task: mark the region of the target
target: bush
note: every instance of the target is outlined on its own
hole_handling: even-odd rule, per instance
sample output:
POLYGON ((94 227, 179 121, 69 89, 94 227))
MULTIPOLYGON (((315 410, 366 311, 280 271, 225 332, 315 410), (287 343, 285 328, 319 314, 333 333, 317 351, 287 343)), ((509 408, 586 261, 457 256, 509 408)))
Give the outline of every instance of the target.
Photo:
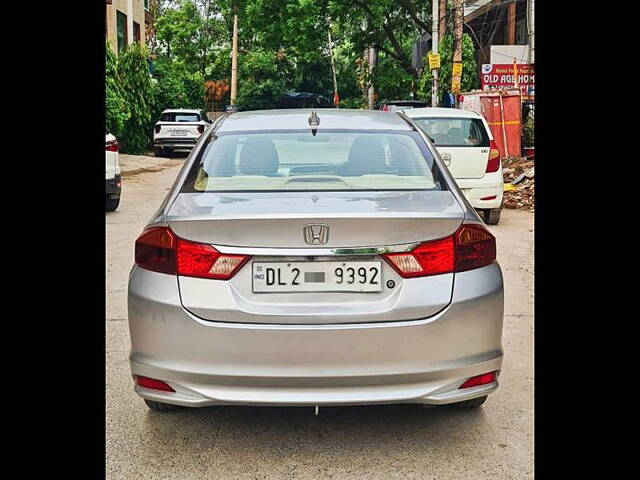
POLYGON ((237 106, 239 110, 256 110, 276 108, 278 101, 287 90, 286 71, 285 61, 278 61, 275 53, 262 49, 256 49, 242 56, 239 63, 239 84, 237 106))
POLYGON ((119 138, 123 135, 125 122, 129 119, 130 113, 127 107, 117 75, 117 59, 108 41, 106 47, 105 98, 105 123, 110 132, 119 138))
POLYGON ((153 105, 153 92, 147 59, 148 55, 146 48, 136 43, 132 43, 117 57, 117 75, 126 104, 130 114, 129 118, 125 121, 123 131, 119 138, 122 152, 135 154, 144 153, 151 142, 153 121, 152 117, 153 105))
POLYGON ((157 80, 153 87, 153 97, 154 103, 153 118, 154 122, 158 120, 162 111, 168 108, 189 108, 198 109, 205 108, 204 96, 205 90, 204 81, 200 73, 195 73, 191 74, 183 72, 170 71, 157 80))

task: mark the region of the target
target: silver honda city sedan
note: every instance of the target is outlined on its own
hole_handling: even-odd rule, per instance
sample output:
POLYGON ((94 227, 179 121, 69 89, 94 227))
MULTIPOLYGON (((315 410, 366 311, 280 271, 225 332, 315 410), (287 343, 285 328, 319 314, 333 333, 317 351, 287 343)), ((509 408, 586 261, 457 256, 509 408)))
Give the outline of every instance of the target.
POLYGON ((128 285, 128 313, 131 341, 130 361, 136 391, 153 410, 230 404, 310 406, 403 403, 479 407, 496 388, 502 361, 503 279, 496 257, 496 240, 467 202, 432 144, 416 125, 401 113, 332 109, 241 112, 222 117, 207 128, 179 174, 169 194, 135 242, 135 259, 128 285))

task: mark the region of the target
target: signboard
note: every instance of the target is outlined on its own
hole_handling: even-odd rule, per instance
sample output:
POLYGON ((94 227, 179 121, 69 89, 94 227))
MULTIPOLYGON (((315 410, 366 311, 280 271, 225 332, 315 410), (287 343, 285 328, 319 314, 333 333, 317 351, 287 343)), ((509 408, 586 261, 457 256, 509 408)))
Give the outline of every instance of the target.
MULTIPOLYGON (((482 64, 481 83, 482 90, 500 90, 513 89, 515 84, 514 64, 482 64)), ((534 100, 535 77, 534 64, 517 64, 517 84, 521 91, 523 100, 534 100)))
POLYGON ((455 62, 453 63, 452 76, 460 76, 462 75, 463 67, 461 62, 455 62))
POLYGON ((436 53, 430 52, 428 56, 429 64, 429 68, 432 69, 439 69, 440 67, 440 57, 439 53, 436 53))
POLYGON ((461 92, 461 77, 459 76, 455 76, 453 77, 452 78, 452 92, 457 94, 461 92))

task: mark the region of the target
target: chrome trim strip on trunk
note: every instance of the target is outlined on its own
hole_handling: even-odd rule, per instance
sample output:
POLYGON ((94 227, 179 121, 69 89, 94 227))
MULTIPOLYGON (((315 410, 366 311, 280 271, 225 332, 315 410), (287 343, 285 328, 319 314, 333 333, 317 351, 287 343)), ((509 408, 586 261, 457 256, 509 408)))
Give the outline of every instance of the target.
POLYGON ((412 250, 418 246, 422 242, 414 242, 414 243, 375 247, 329 248, 268 248, 246 247, 237 247, 221 245, 211 245, 218 251, 225 254, 240 254, 256 256, 310 256, 363 255, 371 255, 389 253, 407 252, 412 250))

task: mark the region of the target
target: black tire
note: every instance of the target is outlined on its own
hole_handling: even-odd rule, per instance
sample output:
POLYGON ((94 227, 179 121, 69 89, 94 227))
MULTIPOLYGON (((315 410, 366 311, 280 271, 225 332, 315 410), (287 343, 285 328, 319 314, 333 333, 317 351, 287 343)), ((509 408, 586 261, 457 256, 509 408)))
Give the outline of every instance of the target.
POLYGON ((153 152, 154 150, 154 155, 157 157, 161 157, 165 156, 164 150, 163 149, 158 147, 154 147, 153 152))
POLYGON ((118 208, 120 201, 120 197, 113 199, 106 198, 106 211, 110 211, 108 212, 114 211, 118 208))
POLYGON ((485 223, 489 225, 496 225, 499 223, 501 215, 501 209, 499 208, 497 209, 488 209, 483 211, 485 223))
POLYGON ((167 404, 153 401, 146 399, 143 400, 151 410, 160 412, 164 412, 173 411, 181 408, 180 406, 171 404, 167 404))
POLYGON ((464 401, 451 404, 454 408, 465 408, 467 409, 480 407, 486 400, 488 396, 484 395, 486 396, 479 397, 464 401))

